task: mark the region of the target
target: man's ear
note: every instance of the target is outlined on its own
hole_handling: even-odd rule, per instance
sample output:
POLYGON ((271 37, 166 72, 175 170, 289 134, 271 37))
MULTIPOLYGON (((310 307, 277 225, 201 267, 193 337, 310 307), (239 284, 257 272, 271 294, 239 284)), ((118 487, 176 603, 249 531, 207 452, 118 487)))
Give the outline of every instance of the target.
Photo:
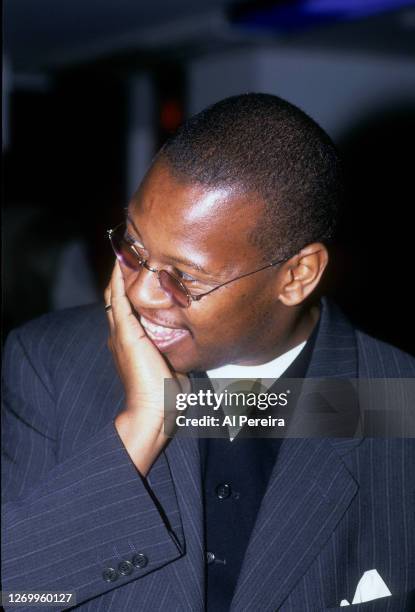
POLYGON ((284 305, 289 306, 297 305, 304 301, 313 291, 317 286, 328 263, 328 251, 324 244, 320 243, 312 243, 303 248, 300 252, 287 261, 282 270, 282 279, 280 276, 279 295, 279 299, 284 305))

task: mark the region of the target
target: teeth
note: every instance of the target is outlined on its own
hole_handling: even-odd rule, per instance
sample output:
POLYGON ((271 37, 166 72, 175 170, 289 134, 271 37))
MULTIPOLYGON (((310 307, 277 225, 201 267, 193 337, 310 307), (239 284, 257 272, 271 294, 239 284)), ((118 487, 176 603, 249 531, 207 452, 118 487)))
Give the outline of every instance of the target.
POLYGON ((141 315, 140 320, 142 325, 147 331, 150 337, 156 339, 169 340, 182 334, 186 331, 182 329, 175 329, 164 326, 157 325, 149 321, 142 316, 141 315))

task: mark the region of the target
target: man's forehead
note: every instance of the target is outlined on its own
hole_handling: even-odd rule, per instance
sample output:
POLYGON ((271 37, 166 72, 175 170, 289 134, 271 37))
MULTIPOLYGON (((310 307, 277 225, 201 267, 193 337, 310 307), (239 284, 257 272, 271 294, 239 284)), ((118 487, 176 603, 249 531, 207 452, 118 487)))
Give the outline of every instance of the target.
POLYGON ((246 227, 255 224, 258 217, 259 207, 258 197, 248 195, 239 185, 226 185, 208 186, 186 180, 178 180, 165 165, 155 164, 146 177, 131 203, 131 213, 140 216, 159 216, 159 222, 163 221, 168 222, 171 218, 187 229, 206 231, 213 230, 224 222, 228 225, 230 221, 246 227))
POLYGON ((237 265, 240 258, 257 259, 256 249, 248 240, 248 236, 257 222, 259 211, 259 204, 235 186, 223 186, 211 187, 178 180, 163 168, 158 172, 152 171, 130 203, 129 212, 142 232, 142 239, 153 241, 156 232, 159 247, 164 255, 168 249, 169 254, 180 255, 186 252, 186 258, 197 259, 202 266, 210 268, 219 258, 225 267, 237 265))
POLYGON ((137 208, 147 212, 162 212, 166 214, 170 210, 185 217, 191 222, 201 221, 206 217, 218 212, 229 200, 232 194, 232 189, 225 187, 208 187, 198 184, 175 180, 169 174, 159 173, 153 178, 153 174, 145 181, 137 194, 135 201, 137 208))

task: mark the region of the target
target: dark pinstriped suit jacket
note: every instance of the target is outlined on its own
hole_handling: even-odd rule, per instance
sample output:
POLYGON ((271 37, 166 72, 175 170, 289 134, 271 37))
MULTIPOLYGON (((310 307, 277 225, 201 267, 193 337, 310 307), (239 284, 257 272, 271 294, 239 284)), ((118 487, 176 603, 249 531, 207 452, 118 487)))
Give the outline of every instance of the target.
MULTIPOLYGON (((4 429, 4 493, 7 503, 4 512, 3 589, 76 591, 79 609, 94 611, 203 611, 204 551, 202 537, 202 501, 197 439, 173 439, 150 470, 147 487, 131 462, 114 428, 113 419, 123 406, 123 391, 106 346, 107 328, 101 305, 52 314, 30 323, 11 334, 6 347, 4 429), (139 552, 146 554, 148 565, 110 583, 103 580, 102 572, 139 552)), ((415 587, 414 552, 414 442, 409 440, 357 439, 300 439, 284 441, 265 494, 243 564, 231 611, 310 611, 337 609, 342 599, 352 600, 359 579, 366 570, 377 569, 393 596, 349 608, 353 610, 410 610, 407 593, 415 587)), ((322 319, 307 376, 374 377, 414 377, 415 359, 354 329, 335 307, 323 299, 322 319)))

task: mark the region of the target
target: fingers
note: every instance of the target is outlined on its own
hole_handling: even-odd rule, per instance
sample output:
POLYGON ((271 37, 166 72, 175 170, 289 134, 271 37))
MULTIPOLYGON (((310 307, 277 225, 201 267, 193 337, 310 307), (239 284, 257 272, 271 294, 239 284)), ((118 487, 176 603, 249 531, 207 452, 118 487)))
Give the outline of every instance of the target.
POLYGON ((112 307, 110 311, 114 328, 115 331, 120 333, 123 338, 135 341, 141 339, 149 340, 137 317, 133 311, 131 304, 126 294, 124 280, 119 262, 116 259, 110 283, 110 295, 112 307))
POLYGON ((124 281, 119 263, 116 259, 110 283, 111 302, 115 325, 119 324, 124 319, 132 314, 132 310, 131 305, 126 295, 124 281))
MULTIPOLYGON (((104 305, 106 306, 112 304, 111 297, 111 279, 104 292, 104 305)), ((111 334, 114 332, 114 321, 113 316, 112 309, 108 309, 110 310, 106 310, 106 314, 111 334)))
MULTIPOLYGON (((106 304, 111 304, 112 308, 106 312, 110 328, 110 335, 108 345, 121 371, 133 368, 135 373, 139 372, 141 376, 146 377, 150 380, 155 378, 155 372, 159 371, 162 377, 170 377, 170 369, 158 349, 147 335, 126 294, 123 275, 118 261, 116 260, 110 282, 104 293, 106 304), (127 362, 132 362, 127 367, 127 362)), ((129 379, 129 375, 125 375, 122 379, 129 379)))

